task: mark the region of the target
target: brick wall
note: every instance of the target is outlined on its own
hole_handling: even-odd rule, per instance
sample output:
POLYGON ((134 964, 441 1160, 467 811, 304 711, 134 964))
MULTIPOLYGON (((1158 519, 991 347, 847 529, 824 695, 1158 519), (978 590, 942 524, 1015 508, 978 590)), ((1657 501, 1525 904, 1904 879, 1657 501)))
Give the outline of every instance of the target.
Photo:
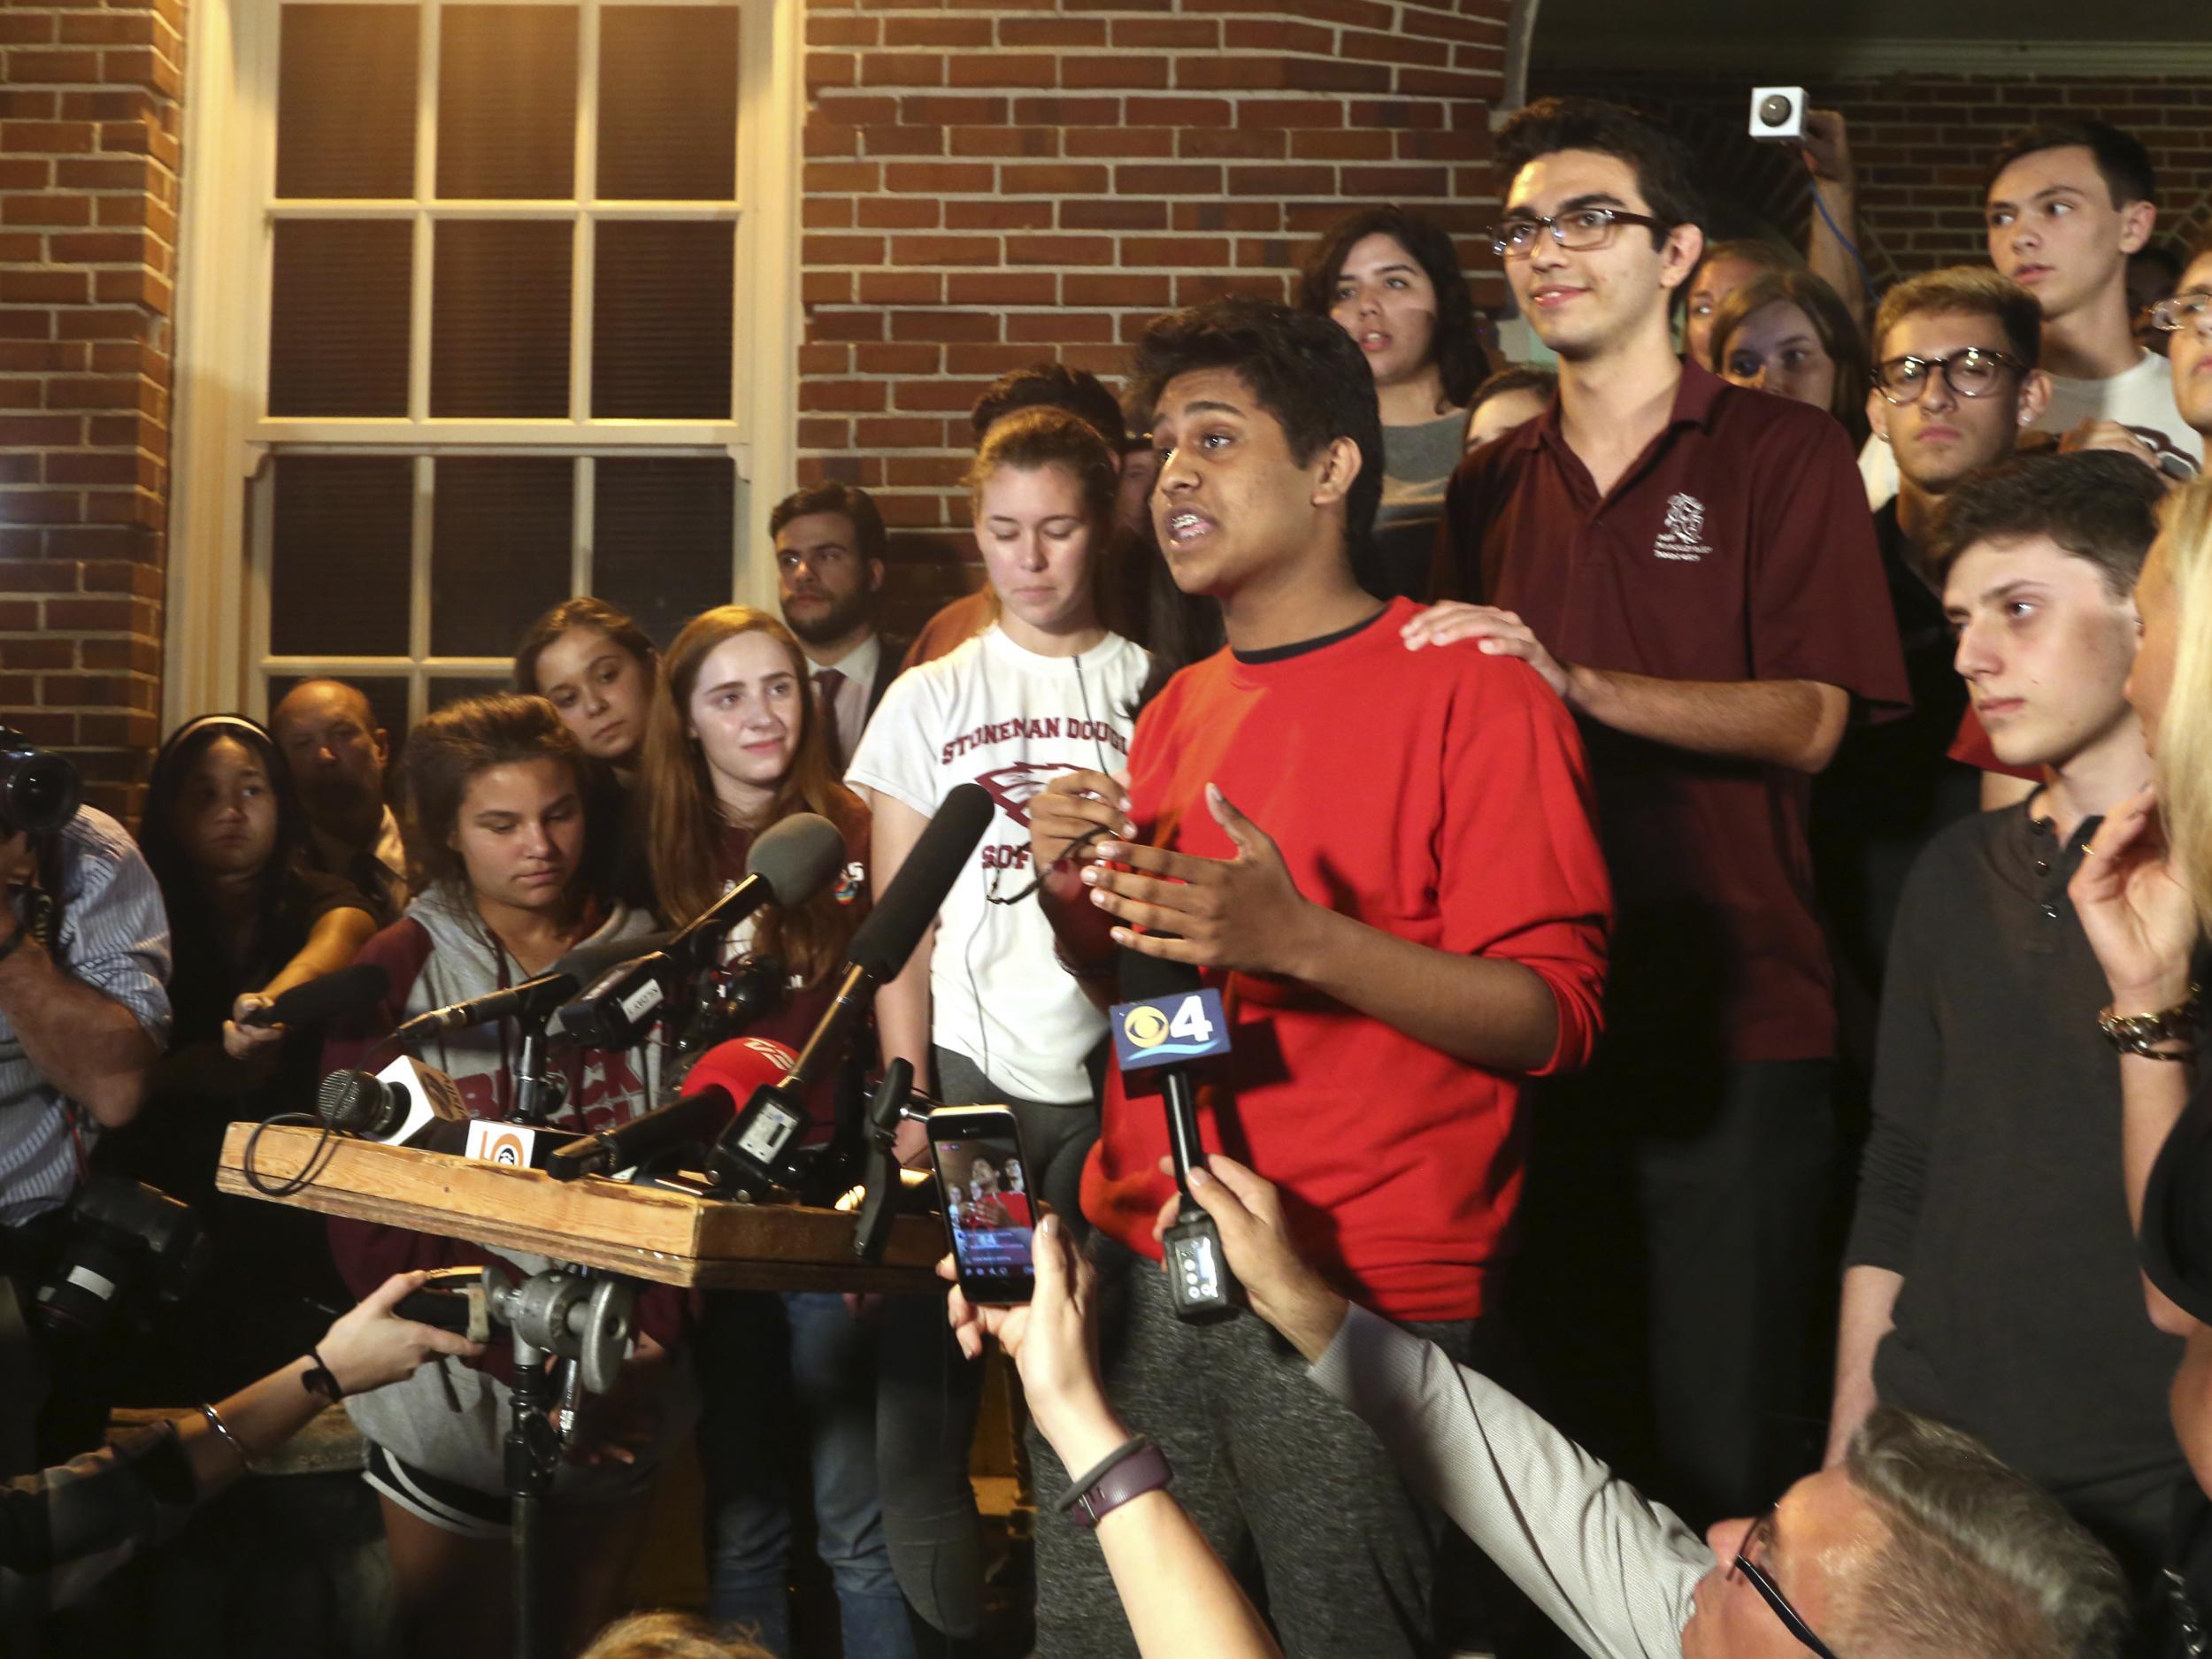
MULTIPOLYGON (((1880 285, 1941 265, 1986 261, 1980 204, 1986 159, 2011 132, 2042 121, 2096 117, 2133 131, 2148 147, 2161 182, 2161 234, 2185 244, 2212 229, 2212 87, 2199 77, 1912 74, 1812 83, 1807 88, 1816 107, 1838 108, 1847 116, 1858 172, 1861 249, 1880 285)), ((1531 94, 1578 92, 1611 97, 1667 117, 1696 145, 1716 193, 1747 224, 1759 219, 1783 229, 1801 248, 1811 208, 1798 157, 1747 135, 1749 78, 1740 74, 1544 73, 1532 73, 1531 94)))
POLYGON ((168 338, 176 233, 182 14, 180 0, 0 7, 0 717, 78 755, 96 803, 128 814, 157 733, 169 381, 168 338))
POLYGON ((873 491, 899 541, 892 596, 895 621, 909 626, 976 573, 956 481, 972 446, 965 415, 976 395, 998 373, 1048 356, 1112 378, 1148 318, 1229 290, 1284 296, 1289 271, 1311 235, 1353 204, 1394 199, 1432 213, 1463 236, 1471 269, 1494 282, 1494 265, 1471 239, 1494 215, 1487 115, 1501 85, 1508 0, 1319 0, 1269 9, 1250 0, 814 0, 808 17, 803 271, 807 323, 800 365, 800 476, 845 478, 873 491))

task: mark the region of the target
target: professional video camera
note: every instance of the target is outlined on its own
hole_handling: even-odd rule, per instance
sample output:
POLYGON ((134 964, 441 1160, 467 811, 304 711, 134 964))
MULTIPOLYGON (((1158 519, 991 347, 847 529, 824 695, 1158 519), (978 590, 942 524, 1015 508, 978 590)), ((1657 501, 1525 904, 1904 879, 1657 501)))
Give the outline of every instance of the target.
POLYGON ((205 1269, 211 1248, 196 1217, 187 1204, 141 1182, 108 1174, 78 1189, 65 1211, 54 1265, 35 1294, 40 1325, 50 1334, 88 1340, 103 1335, 121 1314, 134 1325, 143 1323, 155 1306, 176 1303, 188 1294, 205 1269))
POLYGON ((74 766, 66 758, 37 747, 20 730, 0 725, 0 833, 47 833, 62 826, 76 815, 81 798, 81 779, 74 766))

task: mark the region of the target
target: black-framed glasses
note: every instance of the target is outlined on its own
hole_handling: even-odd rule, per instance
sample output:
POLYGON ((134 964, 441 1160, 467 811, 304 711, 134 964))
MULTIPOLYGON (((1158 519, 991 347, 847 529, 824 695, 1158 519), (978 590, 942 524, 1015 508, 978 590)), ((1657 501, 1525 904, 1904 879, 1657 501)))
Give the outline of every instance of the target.
POLYGON ((2208 311, 2212 311, 2212 293, 2192 290, 2155 302, 2147 308, 2150 322, 2161 331, 2173 332, 2201 324, 2208 311))
POLYGON ((1734 1558, 1733 1570, 1742 1575, 1797 1640, 1820 1659, 1837 1659, 1836 1655, 1812 1631, 1767 1573, 1752 1559, 1751 1551, 1771 1531, 1772 1509, 1751 1523, 1734 1558))
POLYGON ((1967 348, 1938 358, 1901 355, 1875 365, 1871 377, 1874 387, 1888 403, 1901 406, 1919 400, 1932 379, 1939 373, 1951 391, 1961 397, 1976 398, 1994 394, 2005 387, 2007 371, 2024 371, 2028 365, 2009 355, 1980 348, 1967 348))
POLYGON ((1493 252, 1502 257, 1525 257, 1532 250, 1539 233, 1547 229, 1559 247, 1571 250, 1593 250, 1608 245, 1619 225, 1639 225, 1656 229, 1672 229, 1671 222, 1653 216, 1606 207, 1586 207, 1550 217, 1518 216, 1503 220, 1494 231, 1493 252))

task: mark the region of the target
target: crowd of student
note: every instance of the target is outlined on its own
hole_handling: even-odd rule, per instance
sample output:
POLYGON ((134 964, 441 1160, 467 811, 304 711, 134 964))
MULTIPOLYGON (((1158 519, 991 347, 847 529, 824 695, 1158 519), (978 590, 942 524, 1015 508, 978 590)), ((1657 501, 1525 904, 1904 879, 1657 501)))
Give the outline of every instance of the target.
MULTIPOLYGON (((594 1403, 561 1471, 553 1572, 572 1647, 616 1613, 655 1473, 698 1426, 712 1617, 788 1654, 795 1467, 854 1659, 979 1651, 985 1563, 969 1468, 986 1333, 1012 1353, 1027 1395, 1040 1654, 1419 1655, 1470 1634, 1535 1655, 1555 1628, 1592 1655, 2069 1655, 2200 1652, 2212 1603, 2211 1290, 2181 1244, 2138 1266, 2138 1230, 2185 1238, 2189 1182, 2151 1175, 2195 1074, 2200 926, 2212 899, 2212 482, 2189 482, 2212 443, 2212 249, 2139 308, 2128 283, 2156 220, 2142 147, 2097 122, 2032 131, 1991 160, 1990 259, 1867 292, 1841 226, 1820 225, 1810 253, 1706 239, 1691 165, 1669 134, 1608 104, 1533 104, 1499 134, 1511 180, 1494 251, 1552 366, 1491 372, 1450 238, 1399 208, 1357 213, 1321 240, 1290 307, 1223 300, 1158 319, 1136 344, 1126 399, 1049 362, 1003 377, 976 406, 969 490, 986 585, 905 642, 878 626, 887 538, 865 492, 836 481, 800 489, 772 514, 781 615, 731 604, 692 618, 664 651, 602 599, 569 600, 521 641, 511 690, 440 708, 394 745, 356 686, 296 684, 269 714, 188 720, 157 756, 138 842, 88 810, 1 906, 0 1217, 34 1238, 88 1170, 116 1169, 191 1202, 213 1238, 213 1269, 160 1340, 63 1405, 217 1401, 171 1438, 204 1487, 341 1396, 362 1435, 412 1654, 482 1653, 504 1643, 506 1362, 390 1316, 407 1275, 509 1253, 215 1195, 215 1149, 228 1123, 296 1107, 404 1019, 703 910, 765 830, 808 811, 843 833, 841 879, 730 937, 784 993, 751 1033, 795 1044, 816 1025, 852 933, 954 787, 979 782, 1000 809, 919 949, 880 994, 855 1064, 907 1059, 941 1102, 1010 1104, 1043 1204, 1035 1303, 647 1290, 620 1386, 594 1403), (1162 1112, 1111 1064, 1105 1012, 1125 952, 1194 964, 1224 995, 1234 1048, 1209 1078, 1197 1200, 1215 1214, 1253 1317, 1184 1325, 1154 1265, 1173 1187, 1162 1112), (323 1033, 242 1023, 284 990, 358 961, 388 971, 385 1005, 323 1033), (1448 1519, 1503 1576, 1445 1570, 1448 1519)), ((680 1081, 650 1047, 562 1049, 566 1122, 598 1128, 639 1115, 680 1081)), ((515 1104, 514 1030, 498 1022, 439 1035, 423 1053, 485 1118, 515 1104)), ((1822 189, 1849 177, 1842 119, 1819 114, 1808 158, 1822 189)), ((97 1458, 44 1476, 46 1496, 98 1483, 97 1458)), ((825 1158, 858 1144, 823 1088, 825 1158)))

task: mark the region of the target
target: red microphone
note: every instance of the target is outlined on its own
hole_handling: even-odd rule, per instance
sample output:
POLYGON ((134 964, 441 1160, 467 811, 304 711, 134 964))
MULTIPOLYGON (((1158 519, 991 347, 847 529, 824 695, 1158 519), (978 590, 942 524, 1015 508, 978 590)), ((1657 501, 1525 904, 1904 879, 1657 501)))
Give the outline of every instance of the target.
POLYGON ((686 1094, 677 1100, 611 1129, 598 1132, 559 1149, 546 1166, 555 1179, 564 1181, 632 1168, 672 1149, 712 1141, 761 1086, 780 1083, 796 1064, 796 1055, 786 1046, 764 1038, 748 1036, 726 1041, 703 1054, 687 1074, 686 1094))

